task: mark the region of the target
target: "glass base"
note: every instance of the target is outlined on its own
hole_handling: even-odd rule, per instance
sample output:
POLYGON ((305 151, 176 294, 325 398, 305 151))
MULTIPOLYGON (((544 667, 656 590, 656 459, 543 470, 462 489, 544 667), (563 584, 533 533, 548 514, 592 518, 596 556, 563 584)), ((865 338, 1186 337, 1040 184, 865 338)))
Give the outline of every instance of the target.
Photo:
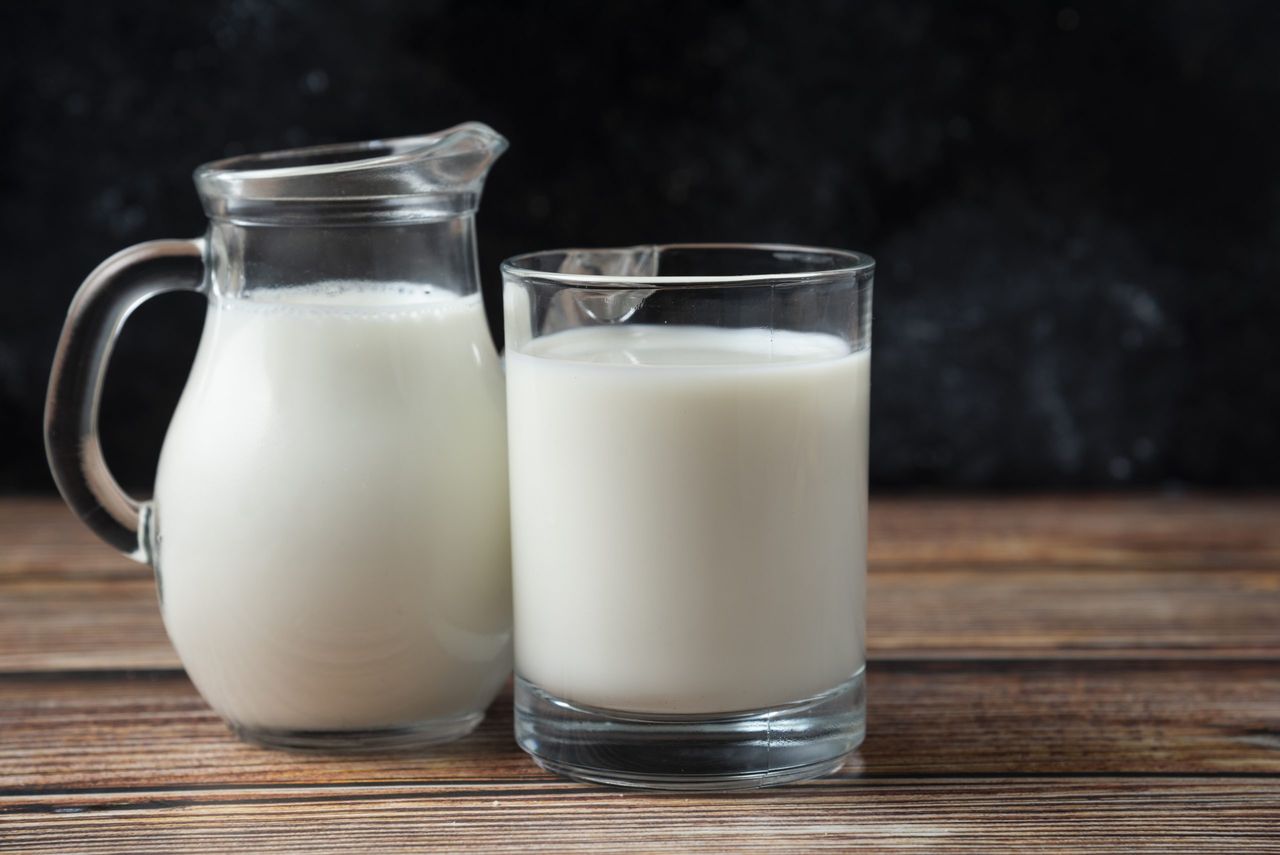
POLYGON ((238 737, 248 742, 269 748, 311 752, 340 753, 370 753, 407 751, 457 740, 471 733, 484 718, 483 712, 451 719, 437 720, 411 725, 382 729, 352 730, 300 730, 257 728, 232 723, 231 727, 238 737))
POLYGON ((758 788, 810 779, 836 772, 865 736, 865 698, 864 671, 850 680, 816 697, 774 708, 716 715, 666 715, 633 713, 585 707, 555 697, 516 675, 515 682, 515 726, 517 743, 545 770, 581 781, 636 788, 713 791, 758 788))

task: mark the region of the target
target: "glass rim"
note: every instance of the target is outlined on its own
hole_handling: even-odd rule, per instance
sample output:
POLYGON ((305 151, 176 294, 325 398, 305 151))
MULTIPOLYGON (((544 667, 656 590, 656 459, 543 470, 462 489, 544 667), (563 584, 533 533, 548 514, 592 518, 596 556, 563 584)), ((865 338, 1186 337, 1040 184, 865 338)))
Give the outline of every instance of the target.
POLYGON ((501 264, 501 273, 526 280, 543 280, 574 287, 590 289, 618 290, 708 285, 761 284, 765 283, 796 284, 850 277, 863 278, 875 268, 875 260, 866 253, 835 248, 779 243, 725 242, 691 242, 591 248, 579 247, 534 251, 510 257, 501 264), (536 270, 526 265, 533 259, 559 254, 582 253, 634 252, 638 250, 695 250, 713 252, 728 250, 830 257, 841 262, 825 269, 770 273, 698 275, 617 275, 536 270))

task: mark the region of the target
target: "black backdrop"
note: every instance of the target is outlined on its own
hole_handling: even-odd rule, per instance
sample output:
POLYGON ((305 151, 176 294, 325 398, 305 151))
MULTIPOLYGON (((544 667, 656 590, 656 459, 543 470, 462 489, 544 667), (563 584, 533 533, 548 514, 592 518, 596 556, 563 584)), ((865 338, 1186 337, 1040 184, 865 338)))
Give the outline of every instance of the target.
MULTIPOLYGON (((878 257, 871 476, 879 486, 1280 485, 1280 253, 1280 2, 794 2, 503 4, 497 2, 226 0, 206 3, 2 3, 0 14, 0 489, 49 490, 38 434, 43 393, 57 328, 76 285, 100 258, 133 241, 200 233, 204 223, 188 177, 196 163, 233 153, 434 130, 469 118, 487 121, 513 144, 492 174, 479 220, 485 286, 491 293, 502 256, 542 247, 678 240, 765 240, 848 246, 878 257)), ((127 329, 109 383, 104 419, 108 455, 127 483, 145 487, 200 330, 201 298, 177 294, 144 307, 127 329)))

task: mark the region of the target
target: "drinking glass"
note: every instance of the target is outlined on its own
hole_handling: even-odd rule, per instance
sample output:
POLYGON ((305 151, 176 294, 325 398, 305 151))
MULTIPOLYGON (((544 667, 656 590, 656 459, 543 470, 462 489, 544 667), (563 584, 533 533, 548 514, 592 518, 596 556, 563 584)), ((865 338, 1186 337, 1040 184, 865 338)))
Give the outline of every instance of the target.
POLYGON ((541 766, 570 777, 616 785, 673 789, 729 789, 779 784, 837 770, 864 736, 864 614, 870 318, 874 260, 860 253, 794 246, 708 244, 535 252, 503 264, 515 635, 515 724, 517 741, 541 766))

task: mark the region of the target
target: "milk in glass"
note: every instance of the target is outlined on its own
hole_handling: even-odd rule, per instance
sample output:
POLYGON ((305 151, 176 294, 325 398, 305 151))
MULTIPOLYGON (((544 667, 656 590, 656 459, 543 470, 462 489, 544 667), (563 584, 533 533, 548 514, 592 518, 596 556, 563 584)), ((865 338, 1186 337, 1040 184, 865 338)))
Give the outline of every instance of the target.
POLYGON ((813 697, 851 680, 864 667, 863 610, 866 544, 866 489, 869 351, 852 352, 842 339, 818 333, 631 324, 580 328, 544 336, 507 355, 517 674, 558 698, 589 707, 647 713, 688 714, 761 709, 813 697))

